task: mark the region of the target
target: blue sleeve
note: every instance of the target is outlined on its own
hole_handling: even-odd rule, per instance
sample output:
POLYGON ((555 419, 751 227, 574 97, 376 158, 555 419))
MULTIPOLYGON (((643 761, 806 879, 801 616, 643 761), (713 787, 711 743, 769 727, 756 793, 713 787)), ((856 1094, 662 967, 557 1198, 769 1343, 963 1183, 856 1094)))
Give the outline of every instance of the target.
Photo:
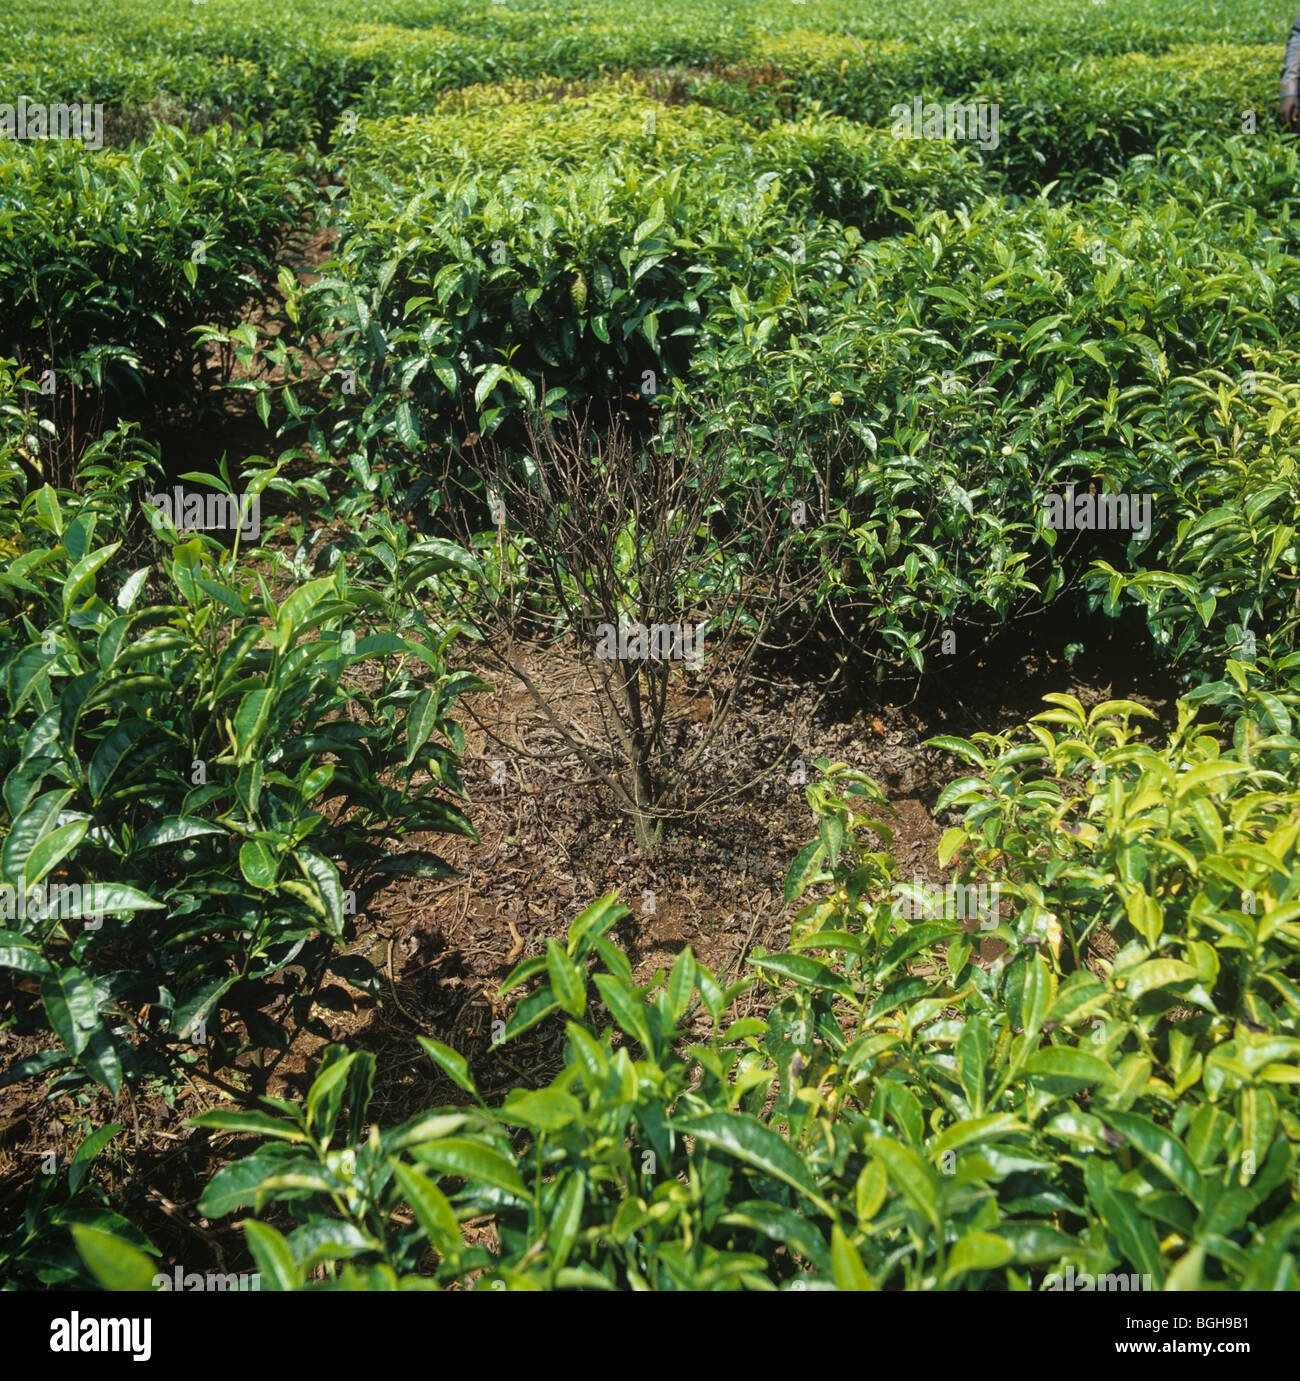
POLYGON ((1290 31, 1286 47, 1281 76, 1280 96, 1284 98, 1289 95, 1300 95, 1300 16, 1298 16, 1290 31))

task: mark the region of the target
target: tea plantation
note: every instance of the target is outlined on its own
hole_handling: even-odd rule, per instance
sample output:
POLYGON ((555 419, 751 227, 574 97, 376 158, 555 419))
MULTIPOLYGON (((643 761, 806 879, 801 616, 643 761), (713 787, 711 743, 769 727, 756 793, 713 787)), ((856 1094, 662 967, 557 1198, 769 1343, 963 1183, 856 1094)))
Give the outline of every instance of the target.
POLYGON ((93 7, 18 0, 0 18, 0 1280, 8 1289, 167 1289, 173 1271, 258 1273, 262 1289, 1043 1291, 1090 1274, 1163 1290, 1300 1290, 1300 144, 1276 120, 1288 12, 1259 0, 671 0, 348 0, 105 0, 93 7))

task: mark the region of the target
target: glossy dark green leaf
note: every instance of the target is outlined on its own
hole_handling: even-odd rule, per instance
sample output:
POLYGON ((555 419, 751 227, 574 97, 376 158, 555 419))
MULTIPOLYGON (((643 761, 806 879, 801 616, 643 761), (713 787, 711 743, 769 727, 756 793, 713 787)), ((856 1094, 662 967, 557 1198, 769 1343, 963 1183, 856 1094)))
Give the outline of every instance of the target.
POLYGON ((1135 1147, 1159 1173, 1167 1178, 1199 1209, 1203 1206, 1205 1189, 1201 1175, 1191 1155, 1179 1139, 1147 1118, 1133 1113, 1107 1110, 1100 1113, 1103 1120, 1135 1147))
POLYGON ((549 1088, 534 1091, 512 1090, 507 1096, 500 1110, 500 1116, 507 1122, 534 1127, 540 1130, 557 1130, 579 1119, 582 1114, 582 1107, 573 1096, 557 1089, 549 1088))
POLYGON ((672 1121, 677 1130, 738 1159, 791 1186, 820 1206, 824 1202, 803 1161, 781 1136, 746 1114, 717 1112, 672 1121))
POLYGON ((437 1141, 420 1144, 411 1148, 411 1155, 443 1174, 465 1179, 472 1184, 480 1183, 498 1188, 518 1198, 528 1199, 528 1192, 514 1162, 495 1149, 464 1138, 448 1137, 437 1141))
POLYGON ((941 1228, 937 1192, 938 1185, 936 1173, 911 1148, 891 1139, 875 1136, 865 1136, 863 1140, 863 1149, 876 1157, 884 1167, 890 1182, 938 1232, 941 1228))
POLYGON ((571 1252, 582 1224, 587 1185, 585 1173, 572 1172, 567 1177, 554 1201, 549 1215, 550 1255, 553 1269, 559 1270, 563 1268, 571 1252))
POLYGON ((805 889, 818 870, 818 865, 825 851, 825 843, 819 838, 801 849, 787 873, 784 888, 784 900, 787 905, 793 902, 805 889))
POLYGON ((273 1226, 250 1219, 243 1224, 246 1241, 261 1273, 263 1288, 282 1291, 292 1291, 301 1287, 302 1279, 288 1242, 273 1226))
POLYGON ((851 1000, 855 995, 855 990, 826 965, 808 956, 792 954, 777 954, 754 959, 754 967, 776 973, 802 986, 836 993, 851 1000))
POLYGON ((586 1006, 586 986, 583 975, 576 964, 571 961, 560 942, 553 937, 548 937, 546 944, 546 966, 552 990, 562 1009, 571 1016, 580 1020, 584 1017, 586 1006))
POLYGON ((463 1245, 460 1227, 450 1203, 435 1183, 419 1169, 394 1160, 392 1166, 395 1177, 406 1200, 430 1243, 444 1258, 460 1250, 463 1245))
POLYGON ((91 1033, 100 1026, 98 1001, 94 987, 85 973, 75 966, 45 975, 41 983, 41 995, 51 1026, 68 1051, 76 1058, 87 1048, 91 1033))
POLYGON ((649 1051, 652 1044, 644 1006, 633 997, 626 986, 611 975, 597 973, 593 979, 605 1004, 622 1030, 649 1051))
POLYGON ((1098 1057, 1082 1050, 1061 1046, 1043 1047, 1028 1057, 1023 1067, 1025 1074, 1073 1080, 1086 1084, 1097 1083, 1108 1084, 1113 1077, 1111 1067, 1098 1057))
POLYGON ((967 1272, 976 1271, 997 1270, 1017 1258, 1016 1247, 995 1233, 983 1231, 972 1231, 962 1235, 950 1251, 945 1279, 950 1281, 967 1272))
POLYGON ((417 1037, 421 1046, 438 1067, 461 1088, 477 1097, 477 1089, 469 1070, 468 1062, 465 1057, 440 1042, 424 1036, 417 1037))
POLYGON ((261 1111, 230 1108, 217 1108, 188 1120, 189 1125, 225 1132, 241 1132, 266 1136, 290 1142, 307 1142, 307 1136, 291 1123, 261 1111))
POLYGON ((74 1194, 91 1170, 93 1161, 108 1143, 123 1129, 122 1124, 111 1123, 94 1131, 79 1145, 70 1162, 68 1181, 69 1191, 74 1194))

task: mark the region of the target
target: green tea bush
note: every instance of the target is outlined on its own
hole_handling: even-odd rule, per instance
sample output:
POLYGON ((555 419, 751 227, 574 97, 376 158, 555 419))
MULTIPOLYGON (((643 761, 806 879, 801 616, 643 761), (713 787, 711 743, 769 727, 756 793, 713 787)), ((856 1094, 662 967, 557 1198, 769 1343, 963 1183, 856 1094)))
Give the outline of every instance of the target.
POLYGON ((446 94, 429 114, 359 120, 355 133, 341 145, 351 187, 361 191, 388 183, 411 193, 454 165, 495 173, 546 168, 570 181, 603 161, 607 151, 617 147, 648 170, 674 166, 723 146, 735 146, 753 134, 741 121, 700 106, 656 106, 644 93, 645 83, 623 80, 576 95, 559 94, 554 100, 515 89, 519 84, 478 86, 446 94))
POLYGON ((110 1123, 86 1135, 68 1162, 65 1174, 40 1172, 10 1234, 0 1241, 1 1290, 55 1287, 92 1290, 97 1282, 76 1249, 75 1234, 87 1231, 103 1235, 113 1251, 120 1250, 123 1243, 142 1252, 157 1252, 150 1242, 115 1208, 108 1192, 95 1178, 96 1161, 123 1130, 122 1124, 110 1123))
POLYGON ((1233 426, 1236 455, 1184 482, 1177 530, 1132 573, 1100 561, 1092 578, 1112 612, 1125 600, 1141 605, 1155 642, 1173 666, 1188 666, 1187 678, 1208 679, 1228 657, 1252 662, 1259 653, 1279 658, 1295 650, 1300 616, 1296 448, 1292 436, 1295 386, 1261 381, 1260 397, 1276 401, 1267 414, 1235 408, 1227 387, 1220 384, 1224 414, 1244 413, 1246 426, 1233 426), (1275 447, 1258 435, 1265 427, 1283 443, 1275 447))
MULTIPOLYGON (((354 583, 341 563, 274 596, 263 578, 249 579, 213 537, 181 535, 160 512, 155 521, 166 552, 159 563, 126 572, 118 563, 140 488, 150 483, 150 457, 131 456, 129 435, 109 434, 86 457, 79 496, 45 486, 26 495, 20 469, 7 472, 4 543, 12 558, 0 581, 8 611, 0 639, 0 782, 0 972, 15 1032, 52 1031, 60 1042, 6 1070, 0 1083, 58 1070, 57 1089, 95 1081, 113 1092, 158 1072, 201 1035, 214 1068, 245 1050, 283 1046, 287 1029, 263 1010, 283 996, 301 1027, 315 1003, 349 1006, 345 990, 322 986, 327 972, 373 989, 375 974, 365 960, 337 955, 355 917, 389 874, 446 875, 447 865, 426 850, 394 854, 393 842, 412 832, 475 833, 448 794, 463 792, 456 768, 464 737, 448 715, 457 695, 477 680, 448 674, 442 654, 448 640, 402 609, 401 575, 354 583)), ((268 468, 248 488, 253 498, 276 477, 268 468)))
POLYGON ((1270 44, 1224 42, 1222 31, 1204 35, 1210 42, 1191 42, 1189 33, 1143 37, 1109 31, 1061 33, 1077 16, 1056 16, 1049 27, 1036 20, 1031 31, 1002 32, 982 17, 977 24, 932 32, 920 43, 912 30, 862 38, 802 30, 759 40, 741 60, 682 75, 692 99, 765 125, 813 108, 888 129, 898 103, 911 110, 914 99, 998 104, 1000 144, 980 155, 991 174, 1006 174, 1010 190, 1026 190, 1060 177, 1078 182, 1121 171, 1130 157, 1167 144, 1178 148, 1194 135, 1241 133, 1245 112, 1254 111, 1253 131, 1271 125, 1281 34, 1270 35, 1270 44))
MULTIPOLYGON (((291 315, 264 358, 278 364, 289 340, 331 360, 323 394, 314 400, 297 389, 283 395, 293 425, 307 418, 313 446, 337 454, 361 451, 372 468, 376 446, 418 453, 445 433, 490 435, 520 406, 619 403, 629 393, 646 404, 681 384, 707 389, 708 379, 690 381, 691 355, 705 319, 722 309, 758 314, 743 334, 757 348, 807 327, 809 306, 833 291, 864 228, 876 234, 933 204, 957 206, 978 192, 974 165, 964 153, 943 147, 912 148, 840 120, 812 119, 757 135, 736 121, 702 109, 649 108, 629 89, 610 88, 579 99, 494 101, 487 90, 464 93, 433 118, 363 121, 340 148, 348 174, 339 256, 318 283, 294 299, 291 315), (831 214, 858 223, 843 231, 831 214)), ((419 474, 419 462, 397 452, 400 468, 419 474)), ((241 358, 253 365, 258 347, 245 341, 241 358)))
MULTIPOLYGON (((1223 145, 1215 157, 1190 152, 1132 169, 1124 182, 1126 194, 1144 209, 1173 190, 1202 221, 1227 218, 1243 239, 1258 243, 1252 264, 1219 279, 1222 291, 1255 277, 1261 293, 1249 307, 1235 302, 1231 352, 1217 367, 1173 380, 1165 413, 1166 440, 1175 461, 1166 509, 1176 522, 1163 524, 1163 537, 1130 569, 1099 562, 1092 579, 1095 594, 1112 612, 1123 602, 1141 605, 1156 645, 1170 661, 1200 681, 1216 675, 1228 656, 1251 661, 1256 650, 1280 658, 1294 650, 1297 609, 1295 475, 1295 350, 1275 324, 1277 313, 1293 311, 1300 300, 1292 279, 1297 163, 1293 148, 1233 140, 1223 145), (1255 214, 1266 217, 1267 235, 1257 236, 1255 214)), ((1207 322, 1212 336, 1229 321, 1216 311, 1207 322)))
POLYGON ((160 410, 179 399, 193 404, 208 372, 191 333, 200 324, 235 325, 249 306, 264 300, 276 277, 278 252, 302 211, 305 188, 292 158, 239 140, 229 128, 213 128, 200 135, 160 127, 149 145, 131 150, 88 152, 72 141, 0 145, 0 306, 9 350, 29 366, 34 378, 52 369, 55 390, 101 388, 118 408, 160 410))
MULTIPOLYGON (((1300 261, 1294 252, 1296 152, 1279 141, 1225 140, 1219 158, 1198 151, 1139 162, 1108 194, 1066 205, 989 199, 972 210, 922 216, 909 233, 858 247, 847 267, 855 288, 800 300, 801 328, 783 332, 769 307, 717 308, 705 319, 691 368, 730 425, 748 431, 755 460, 770 450, 772 437, 796 427, 830 479, 804 496, 823 505, 799 540, 824 570, 821 608, 860 654, 929 668, 943 630, 962 633, 1036 614, 1067 590, 1080 590, 1093 561, 1126 575, 1158 567, 1184 516, 1207 512, 1210 496, 1234 484, 1223 462, 1263 451, 1258 482, 1289 453, 1288 412, 1275 383, 1294 371, 1295 357, 1275 319, 1300 304, 1300 261), (1152 495, 1152 533, 1059 533, 1046 524, 1044 497, 1090 481, 1116 492, 1152 495)), ((1276 494, 1268 518, 1252 519, 1256 543, 1267 549, 1288 498, 1276 494)), ((1158 635, 1161 645, 1184 656, 1197 632, 1185 622, 1158 635)), ((1261 590, 1290 549, 1284 532, 1276 554, 1249 578, 1261 590)), ((1279 619, 1289 586, 1283 581, 1269 605, 1279 619)), ((1206 666, 1229 650, 1220 642, 1206 645, 1206 666)), ((1247 606, 1236 599, 1226 613, 1239 624, 1247 606)), ((1095 585, 1090 604, 1115 608, 1095 585)))
MULTIPOLYGON (((799 254, 807 279, 826 282, 840 276, 849 242, 837 227, 791 219, 776 176, 738 186, 720 161, 654 170, 616 154, 601 168, 561 186, 542 168, 511 175, 451 173, 408 197, 360 189, 347 209, 339 258, 296 306, 302 339, 330 343, 336 359, 317 433, 321 446, 366 447, 389 435, 413 453, 451 427, 488 436, 521 404, 556 407, 585 400, 613 402, 629 392, 650 401, 687 372, 695 338, 713 303, 781 291, 782 261, 799 254), (773 244, 788 245, 784 256, 774 259, 773 244)), ((793 325, 798 304, 789 301, 777 309, 793 325)))
POLYGON ((1135 155, 1182 148, 1200 136, 1270 138, 1276 101, 1278 55, 1273 47, 1215 44, 1179 46, 1157 56, 1138 53, 1089 58, 1026 70, 975 85, 962 101, 1000 103, 1001 139, 997 149, 983 155, 991 167, 1005 173, 1009 189, 1021 191, 1060 179, 1074 186, 1121 172, 1135 155))

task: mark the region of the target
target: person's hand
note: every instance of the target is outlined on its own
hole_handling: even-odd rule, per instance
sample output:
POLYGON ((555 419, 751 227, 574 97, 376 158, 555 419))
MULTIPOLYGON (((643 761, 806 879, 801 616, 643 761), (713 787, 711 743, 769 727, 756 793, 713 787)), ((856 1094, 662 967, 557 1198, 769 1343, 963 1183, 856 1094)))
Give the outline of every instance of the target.
POLYGON ((1289 128, 1295 128, 1300 122, 1300 95, 1290 94, 1282 97, 1279 104, 1278 117, 1281 124, 1289 128))

